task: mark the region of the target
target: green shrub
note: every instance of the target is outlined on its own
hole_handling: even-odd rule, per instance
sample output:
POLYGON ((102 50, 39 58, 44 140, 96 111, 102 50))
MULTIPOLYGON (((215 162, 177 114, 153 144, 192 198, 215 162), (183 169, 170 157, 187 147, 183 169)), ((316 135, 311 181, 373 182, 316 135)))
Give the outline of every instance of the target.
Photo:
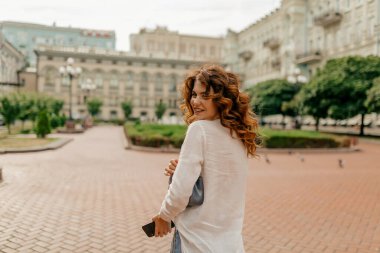
POLYGON ((54 129, 60 126, 61 125, 61 121, 60 116, 53 114, 51 117, 51 128, 54 129))
POLYGON ((60 121, 59 126, 65 126, 65 125, 67 118, 65 114, 63 114, 59 117, 60 121))
POLYGON ((37 122, 35 131, 37 135, 38 138, 45 138, 47 134, 49 134, 51 131, 51 125, 49 115, 46 109, 39 111, 37 118, 37 122))
POLYGON ((271 136, 271 137, 264 139, 264 146, 267 148, 336 148, 340 146, 340 143, 335 140, 331 138, 315 138, 303 137, 281 136, 271 136))
POLYGON ((338 137, 335 135, 322 133, 313 131, 291 130, 275 130, 266 128, 262 128, 260 132, 262 140, 263 141, 262 146, 268 148, 325 148, 350 147, 350 140, 347 138, 338 137))

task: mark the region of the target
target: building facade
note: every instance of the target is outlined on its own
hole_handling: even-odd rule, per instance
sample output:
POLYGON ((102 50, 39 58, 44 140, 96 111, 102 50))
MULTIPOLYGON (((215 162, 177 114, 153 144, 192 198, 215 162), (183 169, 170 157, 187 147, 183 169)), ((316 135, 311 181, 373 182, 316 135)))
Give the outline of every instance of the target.
POLYGON ((23 54, 18 50, 8 41, 0 34, 0 84, 1 94, 13 91, 19 88, 20 84, 18 73, 22 70, 25 65, 25 58, 23 54))
POLYGON ((154 58, 169 59, 188 60, 218 63, 222 62, 223 42, 223 37, 210 37, 180 34, 175 31, 170 31, 165 27, 158 26, 154 29, 149 29, 145 28, 141 29, 139 33, 130 35, 130 52, 135 53, 136 55, 154 58))
POLYGON ((43 46, 36 50, 37 58, 37 91, 65 100, 64 109, 68 115, 70 96, 70 84, 69 79, 60 75, 59 68, 66 64, 66 60, 70 57, 74 59, 74 67, 79 67, 83 70, 80 76, 72 80, 72 110, 74 118, 82 118, 87 114, 86 101, 95 96, 103 101, 102 111, 100 117, 104 119, 124 118, 121 106, 122 101, 131 101, 133 105, 132 116, 147 120, 155 120, 155 105, 161 102, 168 106, 164 116, 165 121, 180 122, 181 114, 179 107, 180 92, 179 87, 183 80, 185 75, 193 65, 201 64, 202 62, 179 59, 154 58, 139 56, 133 53, 103 49, 49 46, 43 46), (82 85, 89 82, 96 85, 96 90, 89 90, 81 89, 82 85))
POLYGON ((115 32, 107 30, 96 30, 65 27, 59 27, 54 24, 50 26, 46 25, 6 21, 0 22, 0 31, 5 37, 12 44, 27 57, 28 62, 33 68, 36 64, 36 57, 34 51, 38 45, 80 46, 91 47, 96 47, 114 50, 116 41, 115 32))
POLYGON ((228 31, 224 43, 223 61, 230 69, 239 73, 243 77, 246 87, 265 80, 277 78, 286 78, 294 74, 296 69, 300 69, 303 75, 309 78, 330 59, 351 55, 380 55, 380 0, 283 0, 280 7, 240 32, 228 31))

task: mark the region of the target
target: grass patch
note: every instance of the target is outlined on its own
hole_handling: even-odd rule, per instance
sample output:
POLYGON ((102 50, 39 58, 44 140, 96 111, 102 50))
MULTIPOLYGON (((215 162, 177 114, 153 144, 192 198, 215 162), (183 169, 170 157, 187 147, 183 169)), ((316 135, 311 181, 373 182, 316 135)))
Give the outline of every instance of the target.
POLYGON ((0 139, 0 148, 26 148, 39 146, 48 144, 52 142, 57 140, 57 138, 48 138, 44 139, 30 138, 20 138, 8 137, 6 138, 0 139))

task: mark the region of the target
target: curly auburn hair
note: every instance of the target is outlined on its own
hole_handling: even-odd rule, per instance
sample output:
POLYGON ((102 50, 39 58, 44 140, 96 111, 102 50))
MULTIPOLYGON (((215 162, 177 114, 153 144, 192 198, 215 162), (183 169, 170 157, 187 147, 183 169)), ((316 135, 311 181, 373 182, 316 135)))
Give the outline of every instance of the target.
POLYGON ((212 99, 216 106, 219 113, 221 124, 225 127, 230 129, 231 137, 235 131, 235 133, 245 146, 248 156, 255 156, 257 146, 256 141, 258 137, 258 123, 256 118, 250 107, 250 100, 248 95, 239 91, 240 83, 238 76, 233 73, 224 70, 221 66, 215 65, 204 65, 199 68, 194 70, 188 75, 183 84, 182 89, 183 102, 181 105, 181 109, 184 114, 184 120, 189 126, 195 119, 194 111, 191 105, 192 92, 196 81, 197 81, 206 86, 206 93, 208 98, 212 99), (212 87, 214 94, 210 95, 210 87, 212 87))

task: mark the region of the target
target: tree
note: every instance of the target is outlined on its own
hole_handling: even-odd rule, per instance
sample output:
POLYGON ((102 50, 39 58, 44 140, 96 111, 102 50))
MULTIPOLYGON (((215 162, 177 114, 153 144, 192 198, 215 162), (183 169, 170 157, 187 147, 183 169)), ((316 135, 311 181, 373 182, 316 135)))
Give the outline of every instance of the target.
POLYGON ((34 100, 30 98, 32 97, 24 93, 19 95, 18 94, 17 98, 19 102, 20 108, 20 112, 18 116, 18 120, 19 118, 22 122, 22 130, 24 130, 24 124, 26 120, 30 119, 31 109, 32 111, 34 104, 34 100))
POLYGON ((13 124, 19 115, 20 113, 20 106, 19 101, 15 98, 14 94, 9 96, 5 96, 0 98, 0 113, 3 117, 5 125, 6 125, 8 130, 8 134, 11 134, 11 131, 10 127, 12 123, 13 124))
POLYGON ((162 103, 162 101, 160 101, 156 106, 155 110, 155 114, 158 120, 161 120, 167 108, 166 104, 162 103))
POLYGON ((367 91, 367 98, 365 102, 365 106, 367 107, 369 112, 371 112, 380 113, 380 77, 374 79, 372 88, 367 91))
POLYGON ((121 106, 123 110, 125 118, 125 120, 128 120, 131 114, 132 114, 133 106, 132 102, 130 101, 124 101, 126 102, 122 102, 121 106))
POLYGON ((253 109, 258 115, 263 116, 281 114, 284 120, 285 115, 295 116, 295 108, 292 109, 284 103, 290 102, 298 92, 300 89, 300 84, 293 84, 283 79, 274 79, 259 83, 247 90, 251 98, 251 102, 253 109))
POLYGON ((51 109, 54 114, 58 116, 59 114, 60 116, 60 113, 64 105, 64 101, 56 99, 53 99, 51 102, 51 109))
POLYGON ((361 56, 351 56, 347 57, 339 58, 329 60, 321 71, 313 78, 309 84, 305 86, 302 94, 303 106, 305 109, 305 113, 312 115, 317 119, 317 125, 319 118, 323 118, 328 116, 335 119, 346 119, 354 116, 360 114, 361 118, 360 135, 364 135, 364 117, 370 110, 367 104, 367 92, 373 85, 373 80, 380 75, 380 57, 372 56, 363 57, 361 56))
POLYGON ((311 115, 315 119, 316 123, 315 125, 316 131, 319 131, 319 123, 321 118, 326 118, 328 115, 328 109, 330 105, 330 101, 327 97, 328 89, 321 89, 323 88, 318 89, 319 74, 308 83, 303 86, 298 95, 299 99, 301 114, 307 115, 311 115))
POLYGON ((47 110, 45 109, 43 110, 41 110, 38 114, 36 128, 36 133, 38 138, 45 138, 47 134, 49 134, 51 131, 51 124, 49 114, 47 110))
POLYGON ((100 110, 100 109, 103 104, 101 100, 96 98, 94 98, 87 101, 87 108, 92 117, 94 117, 99 114, 100 110))

